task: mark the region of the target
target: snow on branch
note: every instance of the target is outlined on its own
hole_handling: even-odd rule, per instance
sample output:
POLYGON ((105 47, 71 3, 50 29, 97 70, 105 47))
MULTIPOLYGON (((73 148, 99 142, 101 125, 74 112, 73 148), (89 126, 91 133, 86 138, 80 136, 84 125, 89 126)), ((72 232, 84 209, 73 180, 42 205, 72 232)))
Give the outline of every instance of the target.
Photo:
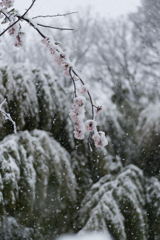
POLYGON ((4 100, 0 105, 0 112, 2 113, 6 120, 8 120, 12 122, 14 129, 14 133, 17 134, 16 124, 15 123, 12 119, 9 113, 7 113, 4 111, 2 109, 3 104, 7 101, 6 100, 5 98, 4 100))
POLYGON ((63 14, 49 15, 43 15, 45 16, 41 15, 37 16, 32 18, 32 19, 41 18, 49 18, 52 17, 50 18, 55 17, 61 17, 61 16, 65 17, 65 16, 77 13, 79 12, 72 12, 70 13, 63 14))
POLYGON ((85 84, 79 72, 74 65, 70 60, 67 54, 62 49, 59 43, 58 43, 51 37, 45 36, 39 28, 38 26, 42 27, 58 29, 63 30, 74 30, 67 28, 61 28, 48 26, 38 23, 34 20, 27 17, 26 15, 33 6, 36 0, 33 0, 32 3, 23 15, 19 15, 17 11, 14 8, 10 11, 7 9, 13 6, 14 0, 3 0, 0 4, 1 10, 0 8, 0 13, 2 13, 5 18, 2 23, 9 23, 9 25, 0 35, 1 37, 7 30, 15 39, 15 46, 18 47, 23 45, 24 38, 24 34, 21 30, 20 20, 25 21, 38 32, 43 39, 42 42, 49 49, 50 53, 53 57, 54 60, 60 67, 62 69, 65 76, 71 78, 73 83, 74 89, 74 103, 73 108, 69 114, 71 118, 74 123, 74 127, 75 131, 74 132, 75 138, 80 139, 84 138, 85 133, 89 132, 93 132, 93 139, 96 147, 104 147, 109 143, 105 137, 105 133, 101 131, 97 132, 97 124, 95 120, 95 108, 97 114, 102 108, 102 106, 95 106, 93 102, 92 97, 89 91, 89 87, 85 84), (91 104, 92 114, 92 119, 87 120, 84 124, 85 116, 85 103, 86 99, 85 96, 78 96, 76 85, 77 80, 81 81, 82 87, 80 94, 85 95, 87 92, 91 104))
POLYGON ((75 30, 72 28, 62 28, 58 27, 48 26, 41 24, 37 23, 38 26, 49 28, 60 30, 75 30))

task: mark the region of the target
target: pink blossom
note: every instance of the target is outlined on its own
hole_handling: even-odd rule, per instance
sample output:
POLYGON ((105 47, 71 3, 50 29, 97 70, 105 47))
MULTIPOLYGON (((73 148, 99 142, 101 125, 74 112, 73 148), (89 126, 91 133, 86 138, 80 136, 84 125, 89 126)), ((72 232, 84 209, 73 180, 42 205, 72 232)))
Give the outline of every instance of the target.
MULTIPOLYGON (((21 25, 20 24, 16 24, 14 25, 8 30, 9 34, 10 35, 14 35, 16 37, 19 33, 19 29, 20 31, 21 25)), ((13 19, 9 24, 10 27, 15 21, 13 19)))
POLYGON ((83 85, 81 90, 80 93, 84 95, 84 93, 85 95, 88 90, 89 88, 89 85, 86 84, 84 85, 83 85))
POLYGON ((75 121, 74 127, 75 131, 80 131, 80 130, 84 132, 85 132, 85 127, 83 121, 79 122, 80 123, 76 122, 75 121))
POLYGON ((74 133, 76 134, 74 135, 76 139, 80 139, 80 140, 84 139, 84 133, 81 131, 75 131, 74 133))
POLYGON ((100 147, 100 148, 105 146, 109 143, 108 142, 105 136, 105 133, 101 131, 97 132, 93 135, 92 139, 93 137, 94 141, 96 147, 100 147))
POLYGON ((83 122, 84 116, 85 118, 84 113, 84 108, 85 98, 81 96, 77 97, 74 100, 73 110, 69 114, 73 122, 75 123, 74 126, 75 131, 74 132, 75 138, 79 139, 83 139, 84 137, 85 131, 85 127, 83 122))
POLYGON ((92 120, 88 120, 85 122, 85 126, 86 132, 89 132, 97 130, 96 129, 97 124, 96 121, 92 120))
MULTIPOLYGON (((104 132, 97 132, 96 128, 97 124, 94 120, 87 120, 85 124, 85 126, 83 122, 85 115, 84 116, 85 111, 84 109, 85 101, 85 97, 81 96, 74 98, 74 102, 73 109, 69 114, 69 115, 74 123, 74 132, 75 138, 79 139, 83 139, 84 138, 85 130, 88 132, 94 131, 95 132, 93 136, 94 141, 96 147, 103 147, 107 145, 108 143, 107 138, 106 140, 104 132)), ((52 45, 49 38, 46 38, 42 40, 42 44, 43 42, 49 50, 50 52, 53 56, 55 62, 61 67, 63 71, 65 76, 70 76, 70 74, 69 70, 73 67, 69 59, 65 53, 59 48, 58 49, 57 43, 53 43, 52 45)), ((81 94, 85 94, 88 90, 88 85, 83 85, 81 90, 81 94)), ((103 108, 101 107, 97 107, 97 113, 103 108)), ((74 81, 79 80, 76 76, 73 76, 74 81)))
POLYGON ((81 96, 77 97, 74 99, 74 104, 80 107, 84 106, 85 102, 85 97, 81 96))
POLYGON ((74 131, 75 138, 83 140, 81 139, 84 139, 84 133, 85 133, 84 129, 79 129, 74 131))
POLYGON ((25 36, 25 34, 21 32, 20 31, 16 37, 15 46, 17 47, 21 47, 23 44, 25 38, 24 34, 25 36))
POLYGON ((62 60, 60 57, 60 55, 55 52, 54 59, 54 60, 61 68, 62 60))
POLYGON ((71 118, 73 122, 79 122, 79 114, 75 112, 72 110, 69 114, 69 115, 71 118))
POLYGON ((73 122, 77 122, 79 123, 83 121, 84 117, 84 108, 85 98, 80 96, 81 97, 76 97, 74 100, 73 111, 72 109, 69 115, 71 118, 73 122))
POLYGON ((9 34, 10 35, 14 35, 15 29, 14 25, 13 27, 8 30, 9 34))
POLYGON ((75 138, 79 139, 83 139, 84 138, 85 130, 84 124, 82 120, 81 122, 78 123, 77 121, 74 126, 75 132, 74 130, 75 138))
POLYGON ((72 110, 76 113, 79 113, 79 115, 84 115, 84 108, 83 104, 80 108, 79 106, 74 104, 73 107, 74 110, 72 110))
POLYGON ((69 70, 69 64, 64 62, 62 66, 63 72, 66 77, 70 77, 69 70))
POLYGON ((2 0, 2 3, 4 7, 9 8, 13 6, 14 4, 14 0, 2 0))
POLYGON ((51 46, 50 49, 49 49, 51 54, 53 55, 55 52, 55 51, 51 46))
POLYGON ((49 48, 50 53, 54 56, 54 60, 62 69, 65 76, 70 77, 69 70, 69 64, 66 60, 66 56, 62 51, 58 49, 58 51, 57 48, 58 48, 56 42, 55 44, 51 44, 50 41, 50 39, 48 38, 46 38, 42 40, 42 44, 43 43, 45 44, 47 48, 49 48))
MULTIPOLYGON (((14 35, 17 29, 16 23, 15 25, 8 30, 9 34, 10 35, 14 35)), ((10 26, 12 23, 9 24, 9 25, 10 26)))
POLYGON ((78 122, 78 123, 82 121, 83 121, 84 117, 84 112, 82 111, 83 112, 77 111, 74 109, 75 110, 71 110, 71 113, 70 111, 69 115, 71 118, 73 122, 78 122))
POLYGON ((80 128, 80 123, 76 122, 75 121, 74 127, 75 131, 78 131, 80 128))
POLYGON ((102 106, 98 106, 96 112, 98 115, 99 111, 101 111, 102 110, 102 106))

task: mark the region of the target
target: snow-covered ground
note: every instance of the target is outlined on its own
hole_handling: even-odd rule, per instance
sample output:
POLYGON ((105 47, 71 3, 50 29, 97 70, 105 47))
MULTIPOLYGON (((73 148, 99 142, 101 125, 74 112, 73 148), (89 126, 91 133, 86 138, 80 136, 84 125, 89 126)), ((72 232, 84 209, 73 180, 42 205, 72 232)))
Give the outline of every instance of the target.
POLYGON ((81 235, 65 235, 57 239, 60 240, 110 240, 114 239, 112 238, 106 233, 87 233, 89 234, 81 235))

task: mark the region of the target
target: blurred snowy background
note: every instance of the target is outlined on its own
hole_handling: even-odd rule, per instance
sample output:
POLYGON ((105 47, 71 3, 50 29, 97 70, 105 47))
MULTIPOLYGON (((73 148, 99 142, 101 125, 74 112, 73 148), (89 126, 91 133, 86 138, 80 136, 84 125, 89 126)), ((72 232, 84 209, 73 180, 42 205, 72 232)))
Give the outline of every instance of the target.
MULTIPOLYGON (((31 15, 64 13, 78 10, 78 13, 63 17, 53 18, 46 22, 53 26, 70 27, 75 31, 60 31, 43 28, 44 33, 52 36, 61 43, 62 48, 67 51, 72 61, 82 73, 86 83, 90 86, 90 91, 97 105, 103 106, 103 110, 97 117, 98 129, 105 131, 109 145, 103 149, 96 149, 92 143, 88 144, 88 138, 82 141, 73 138, 73 124, 68 115, 72 107, 73 101, 73 88, 71 80, 64 76, 41 41, 41 37, 28 24, 22 24, 22 28, 26 35, 26 41, 22 48, 15 48, 13 39, 7 33, 1 38, 0 49, 1 54, 0 71, 0 103, 6 98, 5 111, 10 113, 17 126, 18 134, 13 134, 13 125, 0 114, 0 239, 9 240, 33 239, 86 240, 112 240, 160 240, 160 92, 160 28, 159 23, 160 17, 160 0, 143 0, 141 4, 139 1, 114 1, 113 15, 106 0, 104 8, 102 0, 103 13, 98 7, 77 9, 78 2, 72 1, 71 7, 61 1, 52 6, 52 1, 37 1, 31 15), (105 235, 98 235, 94 232, 104 232, 105 235), (126 13, 123 17, 119 15, 126 13), (96 10, 100 15, 95 14, 96 10)), ((29 0, 22 6, 22 1, 15 2, 21 11, 28 6, 29 0)), ((91 108, 88 100, 86 106, 86 116, 91 117, 91 108)), ((39 19, 43 24, 46 19, 39 19)))

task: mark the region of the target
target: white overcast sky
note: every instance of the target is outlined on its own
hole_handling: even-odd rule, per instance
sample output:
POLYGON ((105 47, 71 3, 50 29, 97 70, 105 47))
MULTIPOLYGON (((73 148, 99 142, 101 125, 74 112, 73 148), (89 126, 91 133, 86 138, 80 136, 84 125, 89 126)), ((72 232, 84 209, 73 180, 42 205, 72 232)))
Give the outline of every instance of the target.
MULTIPOLYGON (((137 6, 140 6, 141 2, 141 0, 37 0, 31 12, 31 16, 37 15, 41 15, 62 14, 68 12, 78 11, 80 15, 80 13, 89 6, 91 6, 93 10, 94 13, 99 13, 100 16, 105 17, 112 17, 114 18, 123 14, 136 11, 137 6)), ((31 3, 31 0, 15 0, 15 7, 19 9, 22 13, 31 3)))

